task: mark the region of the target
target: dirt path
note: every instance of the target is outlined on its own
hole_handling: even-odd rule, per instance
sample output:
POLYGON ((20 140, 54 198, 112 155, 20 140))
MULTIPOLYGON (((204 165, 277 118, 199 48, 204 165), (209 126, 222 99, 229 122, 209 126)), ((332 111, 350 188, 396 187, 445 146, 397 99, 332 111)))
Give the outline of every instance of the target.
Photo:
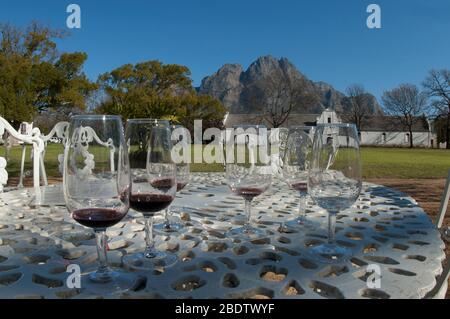
MULTIPOLYGON (((387 186, 401 191, 413 197, 430 216, 435 222, 440 207, 440 203, 444 187, 445 187, 445 179, 420 179, 416 180, 394 179, 372 179, 368 181, 378 184, 387 186)), ((445 221, 446 225, 450 227, 450 206, 447 211, 447 217, 445 221)))
MULTIPOLYGON (((383 185, 397 189, 405 193, 414 198, 435 222, 440 207, 440 203, 444 187, 445 187, 445 179, 371 179, 367 181, 382 185, 383 185)), ((448 228, 450 225, 450 205, 449 205, 444 223, 448 228)), ((49 184, 62 183, 62 178, 49 178, 49 184)), ((17 185, 18 181, 18 178, 10 178, 8 185, 13 186, 17 185)), ((32 186, 32 178, 26 178, 24 182, 26 188, 32 186)), ((448 257, 450 254, 450 245, 447 245, 446 253, 448 257)), ((447 294, 447 298, 450 299, 450 289, 447 294)), ((449 287, 450 285, 450 279, 449 281, 449 287)))

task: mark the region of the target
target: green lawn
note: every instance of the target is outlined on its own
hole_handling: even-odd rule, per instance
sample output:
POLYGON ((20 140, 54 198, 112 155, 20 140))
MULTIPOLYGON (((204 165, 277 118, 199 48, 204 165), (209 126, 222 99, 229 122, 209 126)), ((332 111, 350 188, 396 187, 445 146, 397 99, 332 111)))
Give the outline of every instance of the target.
POLYGON ((415 178, 419 179, 426 178, 445 178, 450 170, 450 150, 424 149, 383 148, 362 148, 363 174, 364 178, 415 178))
MULTIPOLYGON (((373 178, 445 178, 450 167, 450 150, 411 149, 389 148, 370 148, 366 147, 361 149, 363 164, 363 175, 365 179, 373 178)), ((59 177, 57 156, 64 151, 61 144, 50 144, 47 149, 45 162, 47 173, 49 177, 59 177)), ((7 167, 8 172, 10 176, 19 176, 20 166, 21 147, 14 147, 11 152, 11 157, 7 167)), ((218 172, 223 171, 223 166, 220 164, 192 164, 191 169, 195 172, 218 172)), ((28 171, 32 169, 32 164, 30 156, 31 147, 27 146, 26 169, 28 171)), ((4 147, 0 147, 0 156, 4 156, 5 151, 4 147)))
MULTIPOLYGON (((48 177, 55 177, 60 176, 58 168, 59 163, 57 159, 59 154, 63 153, 64 150, 62 144, 49 144, 46 151, 45 164, 46 169, 48 177)), ((10 158, 7 164, 7 170, 10 177, 15 177, 20 175, 20 166, 22 149, 21 145, 16 147, 13 147, 10 154, 10 158)), ((27 149, 25 163, 25 171, 29 171, 33 169, 31 155, 32 151, 32 147, 28 144, 27 149)), ((0 156, 5 157, 5 147, 1 145, 0 150, 0 156)))

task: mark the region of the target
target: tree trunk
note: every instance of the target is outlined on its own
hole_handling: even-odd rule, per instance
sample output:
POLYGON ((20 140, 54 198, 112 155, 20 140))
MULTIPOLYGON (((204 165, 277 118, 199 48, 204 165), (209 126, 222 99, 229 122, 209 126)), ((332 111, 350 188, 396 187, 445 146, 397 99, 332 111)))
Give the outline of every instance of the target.
POLYGON ((409 129, 410 137, 410 142, 409 140, 410 144, 410 148, 413 148, 413 135, 412 128, 409 129))
POLYGON ((447 106, 449 107, 447 116, 446 131, 446 149, 450 149, 450 104, 447 106))

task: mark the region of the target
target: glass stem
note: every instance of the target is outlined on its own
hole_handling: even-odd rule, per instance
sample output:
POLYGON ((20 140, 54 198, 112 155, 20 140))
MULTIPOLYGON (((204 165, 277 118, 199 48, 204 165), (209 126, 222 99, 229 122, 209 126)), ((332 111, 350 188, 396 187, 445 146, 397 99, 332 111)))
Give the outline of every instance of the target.
POLYGON ((153 222, 153 217, 146 217, 145 220, 145 232, 146 248, 144 254, 146 258, 155 258, 156 256, 154 250, 154 243, 153 222))
POLYGON ((246 223, 245 221, 244 227, 246 230, 250 230, 251 228, 250 224, 251 220, 251 210, 252 198, 245 198, 245 205, 246 223))
POLYGON ((301 224, 305 222, 306 220, 306 197, 304 194, 300 194, 300 198, 298 208, 299 221, 301 224))
POLYGON ((107 281, 111 279, 110 274, 110 270, 108 266, 107 253, 107 240, 106 231, 103 229, 99 230, 95 230, 98 259, 99 266, 96 273, 96 279, 99 279, 103 281, 107 281))
POLYGON ((328 243, 331 244, 335 244, 335 238, 336 220, 337 212, 329 212, 328 215, 328 243))
POLYGON ((170 229, 169 212, 169 208, 167 208, 165 209, 164 218, 164 228, 166 229, 170 229))

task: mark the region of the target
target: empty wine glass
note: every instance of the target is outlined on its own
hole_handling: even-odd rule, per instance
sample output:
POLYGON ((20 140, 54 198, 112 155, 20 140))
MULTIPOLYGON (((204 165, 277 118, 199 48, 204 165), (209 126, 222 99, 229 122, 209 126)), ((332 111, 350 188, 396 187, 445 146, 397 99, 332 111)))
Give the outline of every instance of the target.
POLYGON ((287 149, 287 144, 289 133, 289 129, 287 128, 278 128, 279 140, 279 157, 282 161, 284 160, 287 149))
POLYGON ((272 176, 272 168, 270 164, 270 157, 268 156, 267 131, 265 127, 261 126, 250 126, 235 126, 231 135, 227 136, 226 151, 226 170, 227 182, 233 194, 243 197, 245 201, 245 210, 246 220, 243 227, 232 229, 229 235, 236 236, 258 237, 267 234, 264 230, 251 226, 251 207, 253 199, 262 194, 270 187, 272 176))
POLYGON ((106 294, 125 290, 131 287, 132 281, 130 275, 111 270, 108 266, 107 257, 107 242, 106 229, 121 221, 129 210, 130 185, 130 171, 127 148, 124 138, 122 122, 119 116, 86 115, 72 117, 69 127, 65 146, 63 178, 63 188, 65 201, 72 218, 83 226, 93 228, 96 236, 99 265, 98 270, 83 275, 82 280, 88 279, 90 289, 99 290, 106 294))
POLYGON ((157 267, 167 267, 173 265, 177 259, 176 255, 169 252, 158 251, 155 247, 153 224, 153 218, 154 214, 167 208, 174 199, 176 191, 176 165, 172 162, 171 153, 172 146, 170 126, 169 121, 149 119, 132 119, 127 121, 126 134, 126 139, 129 146, 129 153, 131 170, 132 190, 130 198, 130 207, 134 210, 143 214, 145 221, 145 236, 146 246, 145 251, 128 255, 123 258, 124 264, 129 268, 135 270, 148 270, 157 267))
POLYGON ((284 225, 288 227, 304 226, 309 228, 314 226, 314 224, 306 218, 306 210, 308 195, 308 171, 312 158, 313 144, 312 140, 313 136, 313 127, 309 126, 297 126, 289 128, 289 133, 287 138, 285 154, 283 161, 283 177, 288 186, 299 193, 298 217, 291 221, 287 221, 284 225))
POLYGON ((348 248, 340 246, 335 242, 335 233, 336 217, 339 212, 352 206, 359 196, 362 188, 360 152, 360 145, 356 126, 352 124, 323 124, 316 127, 313 144, 313 158, 309 172, 309 178, 308 191, 313 200, 321 207, 327 210, 328 214, 328 243, 322 244, 311 248, 311 253, 316 257, 324 261, 333 262, 338 262, 344 260, 349 257, 351 252, 348 248))
MULTIPOLYGON (((185 225, 181 222, 181 218, 178 218, 178 220, 174 220, 173 213, 177 212, 182 213, 183 208, 172 205, 165 209, 164 216, 164 221, 161 223, 153 225, 155 229, 160 231, 167 232, 178 232, 182 230, 185 225)), ((172 133, 172 142, 176 151, 180 150, 184 155, 184 152, 190 153, 188 149, 190 147, 189 138, 189 133, 187 129, 180 125, 171 125, 172 133)), ((189 161, 183 160, 176 164, 177 174, 177 192, 181 191, 188 185, 190 176, 190 166, 189 161)))

